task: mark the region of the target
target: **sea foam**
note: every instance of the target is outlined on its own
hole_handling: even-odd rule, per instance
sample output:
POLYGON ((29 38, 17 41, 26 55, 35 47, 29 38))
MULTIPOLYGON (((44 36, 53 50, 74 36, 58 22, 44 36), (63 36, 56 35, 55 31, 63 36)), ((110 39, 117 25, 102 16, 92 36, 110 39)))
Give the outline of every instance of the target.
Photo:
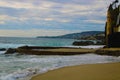
MULTIPOLYGON (((82 55, 68 56, 37 56, 33 55, 33 56, 26 55, 14 56, 16 55, 11 56, 7 56, 5 60, 4 58, 0 63, 4 65, 0 65, 0 68, 3 67, 4 71, 7 71, 3 73, 5 74, 1 74, 0 79, 1 80, 19 80, 27 77, 30 76, 40 73, 44 73, 50 70, 57 69, 62 67, 69 66, 85 64, 103 63, 114 62, 120 62, 120 57, 104 56, 102 56, 94 54, 86 54, 82 55)), ((0 56, 3 57, 5 56, 0 56)))

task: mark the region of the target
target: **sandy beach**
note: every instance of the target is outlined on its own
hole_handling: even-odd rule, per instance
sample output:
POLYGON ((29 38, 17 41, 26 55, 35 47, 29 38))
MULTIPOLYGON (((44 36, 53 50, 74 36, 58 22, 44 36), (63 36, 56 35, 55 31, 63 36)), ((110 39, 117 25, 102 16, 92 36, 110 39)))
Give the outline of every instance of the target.
POLYGON ((35 76, 30 80, 120 80, 120 63, 105 63, 103 64, 90 64, 77 66, 67 67, 61 68, 56 70, 50 71, 46 73, 35 76))

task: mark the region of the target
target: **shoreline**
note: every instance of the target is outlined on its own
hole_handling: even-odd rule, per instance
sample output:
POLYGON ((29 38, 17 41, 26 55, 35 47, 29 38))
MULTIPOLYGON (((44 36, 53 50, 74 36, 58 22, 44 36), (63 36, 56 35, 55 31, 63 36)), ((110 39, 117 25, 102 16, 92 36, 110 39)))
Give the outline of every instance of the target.
POLYGON ((103 63, 91 64, 87 64, 75 66, 70 66, 57 69, 48 71, 48 72, 41 74, 35 75, 29 80, 41 80, 39 79, 44 80, 49 80, 47 79, 52 80, 81 80, 79 79, 86 80, 119 80, 120 76, 119 73, 120 75, 120 68, 119 70, 120 64, 120 62, 115 62, 113 63, 103 63))

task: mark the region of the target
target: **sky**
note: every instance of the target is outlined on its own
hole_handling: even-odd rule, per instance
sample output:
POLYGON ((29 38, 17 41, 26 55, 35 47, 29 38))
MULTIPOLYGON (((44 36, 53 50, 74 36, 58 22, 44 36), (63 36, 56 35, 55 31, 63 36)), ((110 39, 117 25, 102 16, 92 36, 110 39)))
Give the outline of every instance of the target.
POLYGON ((47 36, 51 36, 64 35, 64 34, 80 32, 87 31, 104 31, 105 24, 106 18, 106 12, 108 7, 110 3, 114 1, 115 0, 0 0, 0 36, 7 36, 26 37, 47 36))

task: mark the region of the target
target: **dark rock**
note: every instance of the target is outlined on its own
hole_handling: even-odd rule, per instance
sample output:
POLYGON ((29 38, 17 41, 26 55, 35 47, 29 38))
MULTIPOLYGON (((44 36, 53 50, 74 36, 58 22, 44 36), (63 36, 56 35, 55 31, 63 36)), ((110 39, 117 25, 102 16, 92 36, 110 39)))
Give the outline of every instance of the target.
POLYGON ((94 35, 83 36, 79 39, 84 40, 104 40, 105 38, 105 34, 104 33, 101 33, 94 35))
POLYGON ((4 53, 7 54, 12 54, 16 52, 16 49, 12 48, 10 48, 4 53))
POLYGON ((108 45, 106 46, 113 48, 120 48, 120 32, 115 32, 117 33, 110 34, 108 37, 108 45))
POLYGON ((6 48, 0 48, 0 51, 6 51, 6 48))
POLYGON ((26 45, 26 46, 17 47, 20 49, 30 49, 30 47, 26 45))
POLYGON ((105 45, 105 42, 103 41, 97 41, 95 45, 105 45))
POLYGON ((72 45, 77 46, 83 46, 90 45, 94 45, 94 42, 92 41, 76 41, 72 43, 74 44, 72 45))
POLYGON ((120 56, 120 49, 118 48, 102 48, 97 50, 96 49, 95 53, 101 55, 105 55, 114 56, 118 56, 116 57, 120 56))

